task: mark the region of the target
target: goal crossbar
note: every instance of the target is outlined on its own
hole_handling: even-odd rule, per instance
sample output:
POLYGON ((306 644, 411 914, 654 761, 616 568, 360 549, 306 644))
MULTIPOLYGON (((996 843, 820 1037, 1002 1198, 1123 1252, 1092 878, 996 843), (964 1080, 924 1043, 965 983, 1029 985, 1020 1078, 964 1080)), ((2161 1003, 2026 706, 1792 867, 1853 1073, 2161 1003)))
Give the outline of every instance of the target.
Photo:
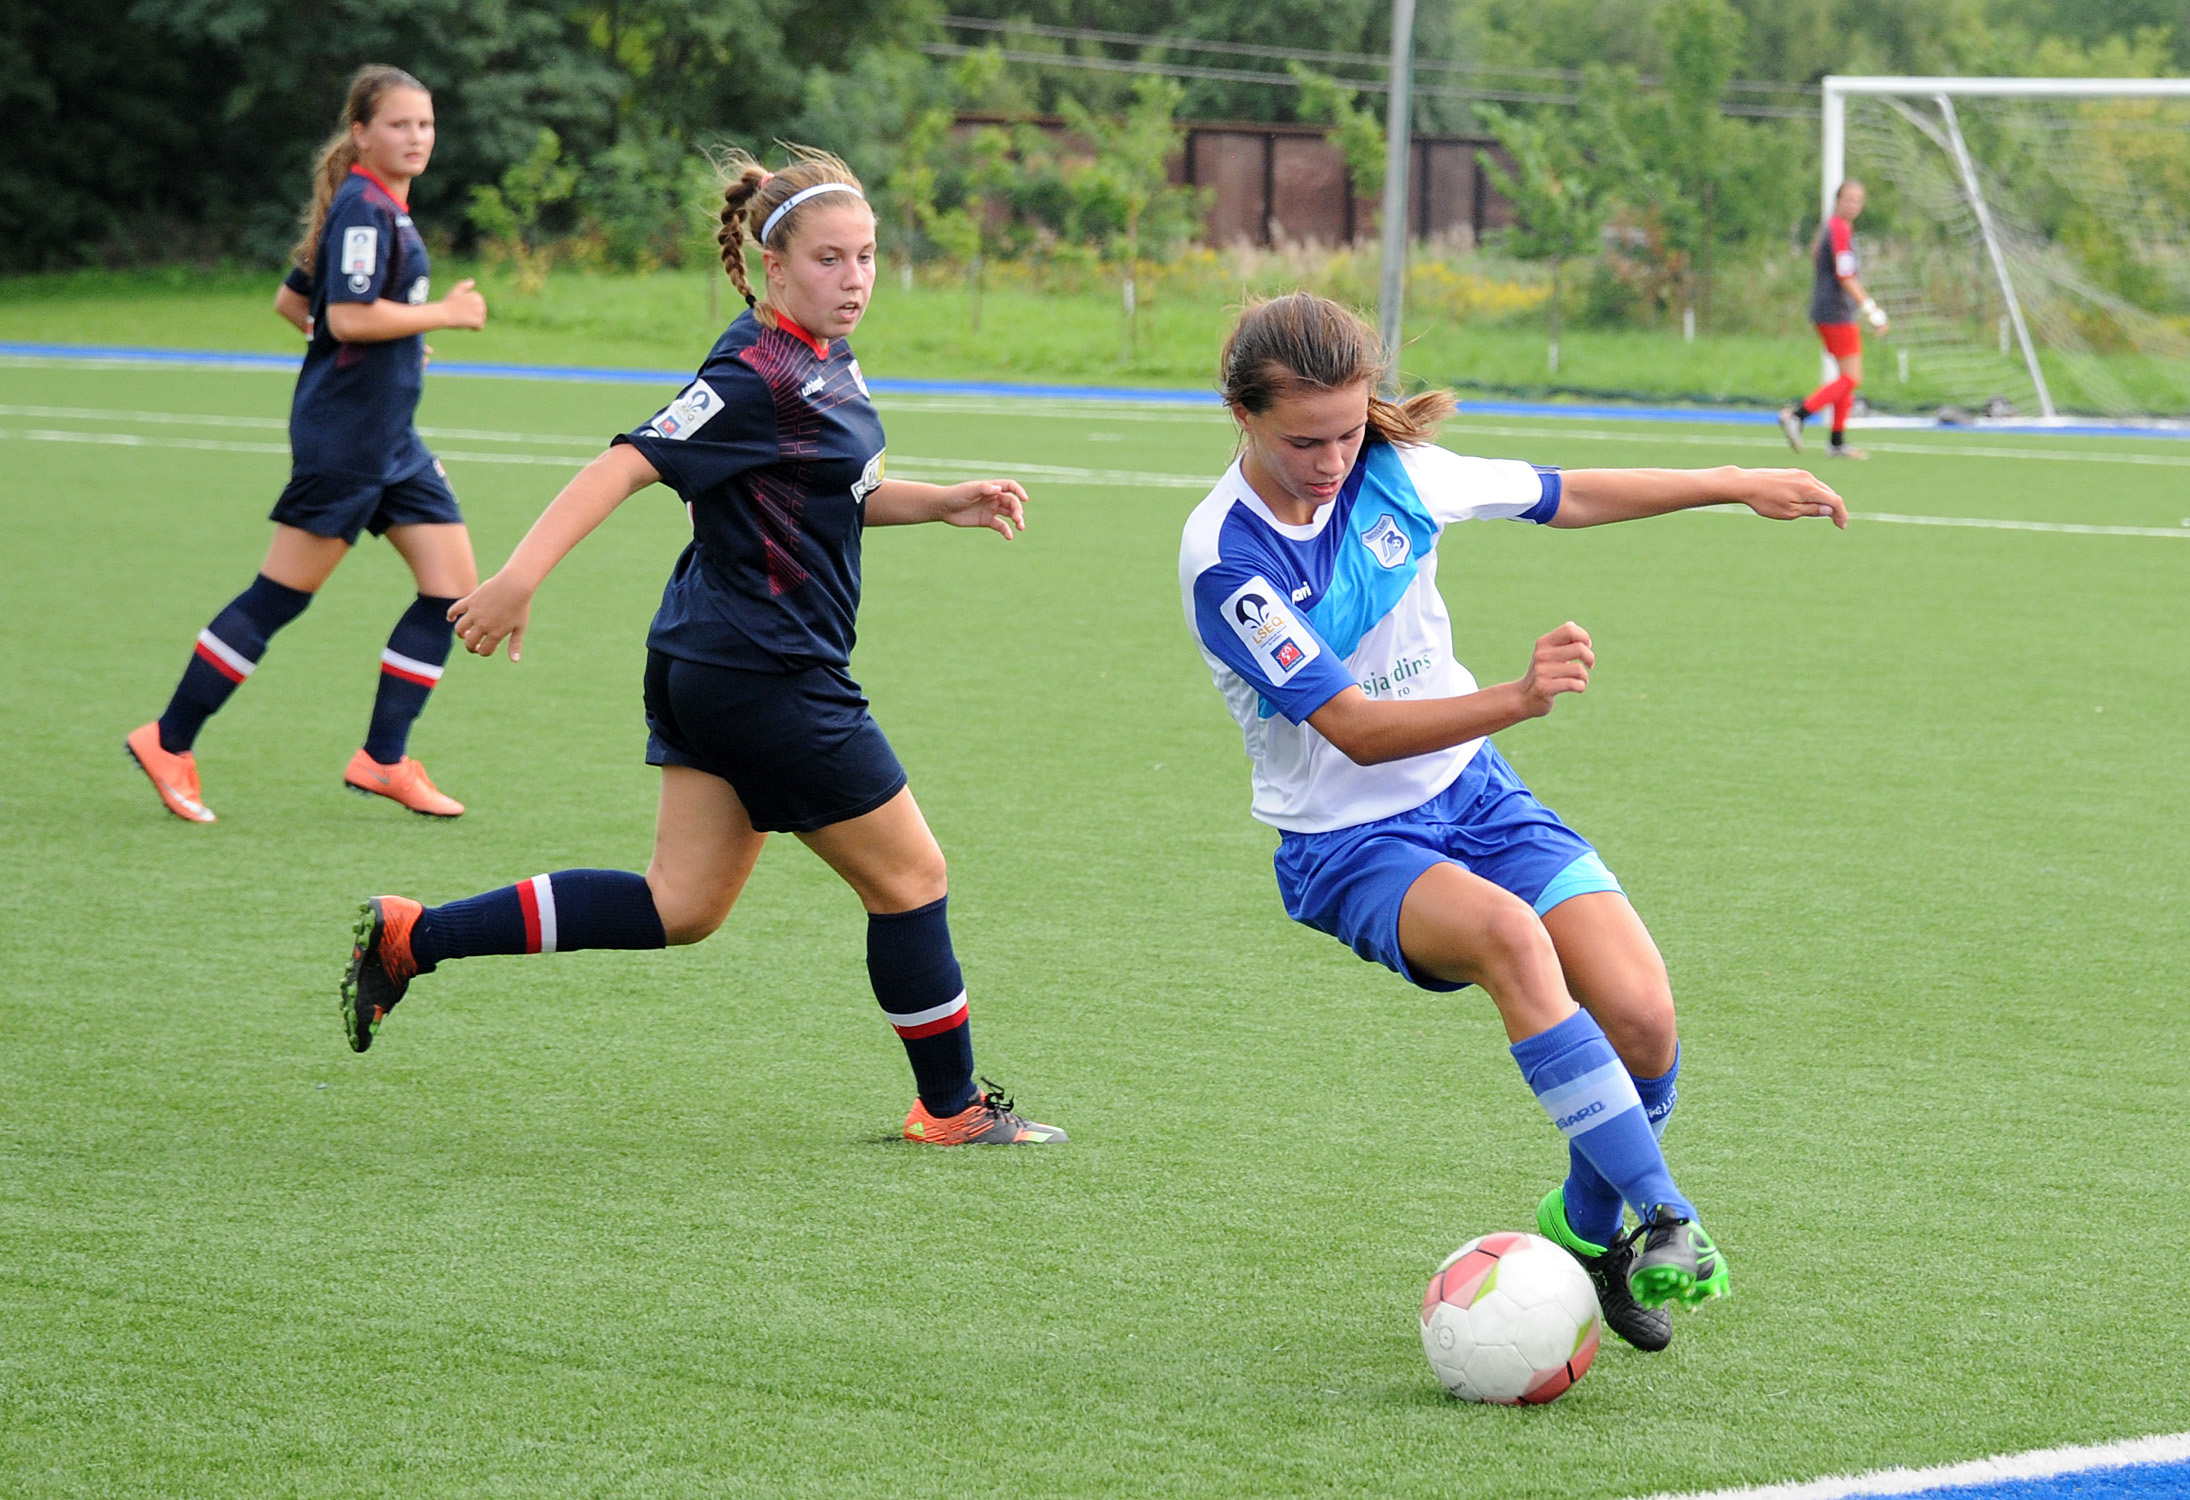
MULTIPOLYGON (((1904 108, 1901 112, 1945 149, 1952 159, 1980 231, 2029 374, 2036 389, 2044 420, 2056 417, 2054 406, 1979 179, 1966 147, 1952 103, 1954 97, 2148 98, 2163 97, 2190 98, 2190 78, 2065 78, 1874 75, 1829 75, 1822 80, 1821 218, 1830 218, 1846 171, 1846 109, 1849 96, 1919 97, 1933 101, 1940 110, 1945 137, 1904 108)), ((1826 356, 1826 377, 1836 372, 1830 356, 1826 356)))

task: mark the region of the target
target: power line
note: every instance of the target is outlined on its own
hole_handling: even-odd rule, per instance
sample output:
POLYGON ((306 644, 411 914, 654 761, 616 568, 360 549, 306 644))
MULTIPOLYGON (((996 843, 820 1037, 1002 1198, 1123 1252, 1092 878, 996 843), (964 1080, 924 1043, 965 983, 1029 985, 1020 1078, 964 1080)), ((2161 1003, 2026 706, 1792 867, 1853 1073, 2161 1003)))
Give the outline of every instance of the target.
MULTIPOLYGON (((947 28, 997 33, 1016 33, 1060 40, 1074 40, 1177 51, 1200 52, 1371 68, 1380 73, 1389 69, 1387 59, 1376 55, 1160 35, 947 15, 941 21, 947 28)), ((1452 72, 1582 83, 1588 79, 1582 70, 1499 65, 1417 57, 1414 71, 1452 72)), ((1817 97, 1818 87, 1774 81, 1732 80, 1726 86, 1735 91, 1817 97)), ((1636 82, 1654 87, 1662 80, 1644 74, 1636 82)))
MULTIPOLYGON (((1130 74, 1151 74, 1197 80, 1247 83, 1299 89, 1302 81, 1290 73, 1214 67, 1084 55, 932 42, 920 44, 919 50, 930 56, 957 58, 993 55, 1011 63, 1130 74)), ((1417 84, 1412 91, 1419 96, 1462 100, 1545 104, 1572 108, 1581 102, 1579 94, 1417 84)), ((1721 104, 1720 113, 1759 118, 1816 118, 1817 111, 1767 105, 1721 104)), ((1340 80, 1357 92, 1387 94, 1389 86, 1385 80, 1340 80)))

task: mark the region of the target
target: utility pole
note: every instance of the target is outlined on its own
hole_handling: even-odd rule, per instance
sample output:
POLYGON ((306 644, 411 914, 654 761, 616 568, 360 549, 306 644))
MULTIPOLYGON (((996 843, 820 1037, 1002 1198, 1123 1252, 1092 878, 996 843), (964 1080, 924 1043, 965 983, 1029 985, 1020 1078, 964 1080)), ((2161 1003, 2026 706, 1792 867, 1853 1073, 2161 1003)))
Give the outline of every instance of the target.
POLYGON ((1387 124, 1387 157, 1383 200, 1380 331, 1388 355, 1384 386, 1387 393, 1396 393, 1399 386, 1399 357, 1407 254, 1409 175, 1411 156, 1411 87, 1415 0, 1393 0, 1387 124))

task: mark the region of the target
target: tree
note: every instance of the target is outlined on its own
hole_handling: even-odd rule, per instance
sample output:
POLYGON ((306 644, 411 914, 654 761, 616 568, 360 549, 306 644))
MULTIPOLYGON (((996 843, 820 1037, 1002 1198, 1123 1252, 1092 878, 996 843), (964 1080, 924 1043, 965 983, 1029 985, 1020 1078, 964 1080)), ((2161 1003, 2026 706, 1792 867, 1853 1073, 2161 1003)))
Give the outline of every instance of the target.
POLYGON ((1170 188, 1167 165, 1179 150, 1184 134, 1174 118, 1185 91, 1167 76, 1143 75, 1135 80, 1133 102, 1121 116, 1098 116, 1068 94, 1059 103, 1068 124, 1094 147, 1094 161, 1073 174, 1070 185, 1084 225, 1106 208, 1115 212, 1119 224, 1112 246, 1122 256, 1123 358, 1130 363, 1137 351, 1138 301, 1136 275, 1143 247, 1143 233, 1152 208, 1174 210, 1182 199, 1191 202, 1191 191, 1170 188))
POLYGON ((1512 172, 1484 155, 1480 163, 1514 207, 1515 223, 1506 233, 1505 248, 1520 258, 1550 262, 1552 277, 1549 311, 1548 369, 1555 375, 1559 369, 1563 267, 1569 259, 1594 252, 1613 197, 1607 173, 1581 150, 1579 122, 1570 117, 1546 115, 1532 120, 1487 106, 1484 111, 1501 145, 1515 164, 1512 172))
POLYGON ((1386 130, 1374 112, 1357 106, 1358 91, 1295 61, 1287 66, 1301 84, 1299 118, 1306 122, 1331 124, 1326 137, 1340 152, 1348 170, 1352 194, 1357 198, 1381 199, 1387 161, 1386 130))
POLYGON ((1700 299, 1696 296, 1698 277, 1690 276, 1690 307, 1700 304, 1704 325, 1709 327, 1714 250, 1718 235, 1716 207, 1719 187, 1730 166, 1729 136, 1739 129, 1722 115, 1720 106, 1740 52, 1745 22, 1726 0, 1670 0, 1657 19, 1667 58, 1664 111, 1667 128, 1660 144, 1664 165, 1695 212, 1680 217, 1692 268, 1700 262, 1700 299))
POLYGON ((491 255, 512 264, 520 294, 537 293, 545 284, 555 250, 544 224, 545 211, 572 198, 579 174, 561 161, 561 143, 554 130, 542 126, 530 155, 504 172, 500 184, 474 186, 469 216, 491 255))

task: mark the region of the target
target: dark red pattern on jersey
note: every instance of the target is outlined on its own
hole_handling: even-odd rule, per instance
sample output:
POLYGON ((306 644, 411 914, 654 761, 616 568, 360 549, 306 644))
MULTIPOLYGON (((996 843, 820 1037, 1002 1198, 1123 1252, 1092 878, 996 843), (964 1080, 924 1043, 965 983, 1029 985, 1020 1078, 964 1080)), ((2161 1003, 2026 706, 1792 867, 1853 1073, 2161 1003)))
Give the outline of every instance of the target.
POLYGON ((772 595, 780 596, 803 586, 809 575, 796 556, 805 504, 812 489, 814 459, 819 457, 820 414, 848 398, 851 384, 844 366, 831 370, 804 341, 780 329, 769 328, 736 357, 759 374, 769 388, 773 401, 780 447, 778 463, 752 472, 745 483, 755 505, 772 595), (810 396, 801 392, 817 376, 827 383, 810 396))

